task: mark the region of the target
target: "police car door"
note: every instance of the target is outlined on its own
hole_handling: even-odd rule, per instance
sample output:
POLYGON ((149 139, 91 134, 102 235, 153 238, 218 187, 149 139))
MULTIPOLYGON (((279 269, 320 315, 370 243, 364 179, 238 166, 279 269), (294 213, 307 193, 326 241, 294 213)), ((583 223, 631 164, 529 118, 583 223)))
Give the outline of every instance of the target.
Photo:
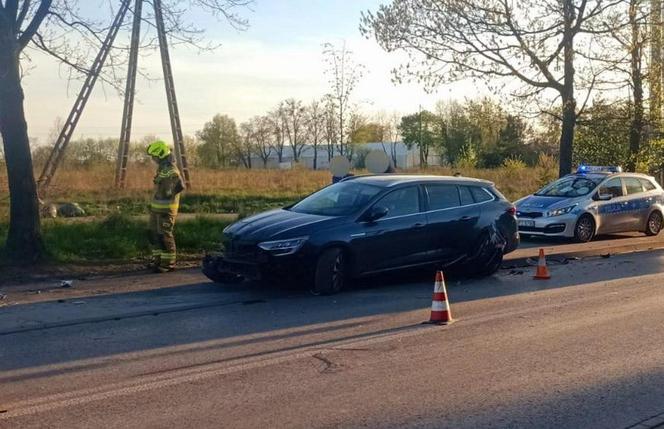
POLYGON ((598 233, 609 233, 623 231, 629 228, 629 216, 627 213, 629 209, 629 202, 625 192, 622 179, 619 177, 614 177, 603 183, 598 190, 598 195, 601 201, 597 201, 598 223, 597 227, 598 233), (610 197, 609 201, 602 199, 610 197))
POLYGON ((623 180, 629 204, 629 209, 626 213, 628 217, 627 221, 628 223, 629 231, 640 230, 644 228, 646 221, 648 217, 652 200, 644 191, 643 185, 639 179, 635 177, 624 177, 623 180))

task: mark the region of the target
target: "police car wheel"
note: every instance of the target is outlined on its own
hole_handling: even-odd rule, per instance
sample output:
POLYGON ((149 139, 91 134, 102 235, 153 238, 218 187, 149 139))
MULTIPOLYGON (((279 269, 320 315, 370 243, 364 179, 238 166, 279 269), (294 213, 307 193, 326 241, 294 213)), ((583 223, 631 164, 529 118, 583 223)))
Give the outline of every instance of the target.
POLYGON ((649 236, 653 236, 658 235, 662 228, 663 220, 662 214, 657 211, 653 211, 655 212, 651 213, 648 219, 645 232, 649 236))
POLYGON ((595 233, 595 224, 594 220, 591 216, 586 214, 579 219, 575 227, 574 234, 576 241, 583 243, 591 241, 594 237, 595 233))
POLYGON ((347 267, 345 255, 342 249, 338 248, 332 248, 324 251, 319 258, 316 267, 314 279, 314 285, 310 292, 315 295, 329 295, 337 293, 341 291, 346 284, 347 267))

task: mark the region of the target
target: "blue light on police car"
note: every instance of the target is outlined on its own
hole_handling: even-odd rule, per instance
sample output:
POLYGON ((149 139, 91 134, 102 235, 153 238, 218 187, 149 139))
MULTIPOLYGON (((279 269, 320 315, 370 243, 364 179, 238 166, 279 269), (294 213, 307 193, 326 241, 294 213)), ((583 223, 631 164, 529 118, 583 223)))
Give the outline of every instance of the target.
POLYGON ((616 173, 620 173, 624 170, 619 166, 592 166, 580 164, 577 170, 577 174, 582 174, 590 172, 597 172, 616 173))

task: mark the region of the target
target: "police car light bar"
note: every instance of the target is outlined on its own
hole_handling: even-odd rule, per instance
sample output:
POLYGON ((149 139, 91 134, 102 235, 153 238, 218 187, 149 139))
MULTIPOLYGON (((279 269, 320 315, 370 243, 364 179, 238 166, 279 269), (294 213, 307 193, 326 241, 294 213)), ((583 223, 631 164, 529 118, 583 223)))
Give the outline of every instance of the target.
POLYGON ((617 166, 596 166, 580 165, 577 170, 577 173, 601 172, 614 173, 620 173, 623 171, 621 167, 617 166))

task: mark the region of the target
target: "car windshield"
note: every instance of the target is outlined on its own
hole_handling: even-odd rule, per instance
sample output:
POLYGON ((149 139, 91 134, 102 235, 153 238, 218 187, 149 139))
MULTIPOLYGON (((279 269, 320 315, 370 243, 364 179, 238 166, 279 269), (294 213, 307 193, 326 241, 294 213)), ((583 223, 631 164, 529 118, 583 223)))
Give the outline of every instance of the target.
POLYGON ((596 181, 590 178, 574 176, 572 177, 564 177, 548 185, 534 194, 538 196, 563 197, 580 197, 588 194, 595 189, 599 181, 596 181))
POLYGON ((352 181, 347 182, 341 182, 327 187, 313 194, 291 207, 290 210, 294 212, 327 216, 343 216, 351 214, 363 207, 384 188, 377 186, 360 183, 352 181))

